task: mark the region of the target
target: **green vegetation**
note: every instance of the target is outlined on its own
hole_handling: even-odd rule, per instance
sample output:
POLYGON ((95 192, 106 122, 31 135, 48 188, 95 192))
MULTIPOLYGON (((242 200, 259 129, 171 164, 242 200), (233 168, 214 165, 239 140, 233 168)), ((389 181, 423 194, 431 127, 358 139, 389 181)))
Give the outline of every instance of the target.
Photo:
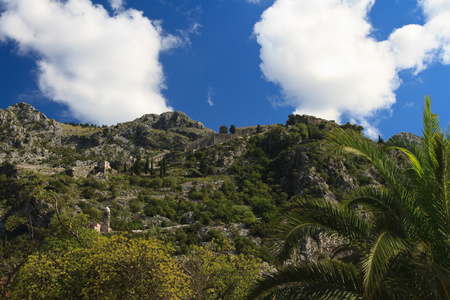
MULTIPOLYGON (((64 133, 70 135, 80 135, 78 136, 86 135, 90 135, 94 133, 102 131, 102 127, 96 125, 94 124, 77 124, 72 122, 69 124, 64 124, 58 123, 60 124, 62 128, 64 133)), ((105 128, 104 124, 103 128, 105 128)))
POLYGON ((10 299, 156 299, 185 299, 190 295, 189 278, 173 258, 169 256, 170 250, 159 241, 152 239, 131 239, 121 236, 103 237, 99 236, 89 248, 70 247, 62 251, 42 253, 30 255, 27 262, 14 280, 10 299))
MULTIPOLYGON (((291 115, 285 125, 257 126, 256 133, 242 136, 210 136, 198 144, 215 141, 216 145, 184 152, 185 145, 211 132, 194 123, 192 128, 179 126, 187 119, 159 119, 145 116, 137 121, 99 128, 74 124, 58 127, 59 123, 45 120, 24 126, 19 119, 12 122, 19 130, 6 126, 1 135, 2 157, 6 157, 0 167, 0 212, 6 226, 0 232, 3 246, 0 250, 0 275, 3 280, 2 293, 12 292, 11 298, 38 298, 49 292, 50 298, 75 297, 98 299, 112 297, 107 291, 93 291, 95 278, 106 286, 120 285, 118 281, 136 280, 137 284, 126 288, 117 297, 128 298, 151 292, 155 285, 144 286, 142 282, 151 282, 147 275, 135 279, 132 270, 114 273, 115 269, 127 268, 137 270, 141 267, 170 269, 170 273, 161 273, 182 280, 181 290, 152 291, 156 294, 173 293, 173 299, 184 293, 184 299, 242 299, 248 293, 251 281, 257 279, 263 260, 272 269, 276 262, 270 248, 287 245, 282 235, 274 242, 279 222, 299 210, 325 220, 333 220, 327 213, 339 209, 318 199, 326 199, 328 203, 348 202, 347 197, 377 187, 388 191, 390 182, 371 163, 371 158, 350 153, 344 156, 329 155, 330 147, 341 147, 327 142, 326 137, 341 129, 356 140, 361 139, 384 155, 392 141, 375 143, 362 138, 362 127, 350 124, 342 125, 312 117, 291 115), (112 235, 100 235, 85 226, 92 221, 102 224, 105 206, 110 208, 112 235), (143 249, 161 249, 165 263, 149 266, 143 261, 153 262, 144 254, 133 259, 143 249), (34 278, 46 284, 26 290, 22 287, 34 278), (104 171, 95 165, 107 160, 112 168, 104 171), (84 266, 69 264, 70 259, 83 262, 84 266), (89 286, 71 284, 74 279, 89 286), (12 144, 2 143, 14 135, 12 144), (107 259, 115 265, 114 269, 106 264, 107 259), (49 275, 48 268, 56 271, 49 275)), ((320 261, 302 269, 308 278, 314 278, 315 269, 310 266, 326 269, 347 270, 365 286, 364 272, 357 261, 327 261, 332 254, 327 251, 342 242, 349 242, 337 258, 351 257, 362 262, 367 261, 366 253, 381 228, 369 224, 363 244, 350 244, 351 238, 333 240, 325 234, 330 231, 308 228, 303 235, 309 237, 308 242, 296 236, 291 239, 295 255, 293 260, 320 261)), ((403 243, 417 252, 397 248, 399 253, 412 256, 426 263, 428 255, 435 261, 444 259, 422 249, 434 249, 428 240, 422 240, 422 248, 413 242, 404 230, 403 243)), ((355 214, 352 206, 340 209, 357 218, 368 216, 375 221, 379 216, 367 202, 361 201, 355 214)), ((388 157, 397 168, 396 180, 401 180, 408 162, 399 150, 391 150, 388 157)), ((375 272, 374 282, 396 269, 391 261, 375 272)), ((402 212, 400 223, 388 222, 400 228, 409 224, 407 214, 402 212)), ((418 272, 412 280, 427 277, 418 268, 411 264, 405 264, 406 271, 415 268, 418 272)), ((404 186, 415 193, 411 186, 414 182, 407 181, 404 186)), ((362 297, 358 285, 354 285, 357 297, 362 297)), ((237 128, 230 126, 230 134, 237 128)))
POLYGON ((230 134, 235 134, 236 133, 236 129, 235 125, 231 125, 229 130, 230 134))
POLYGON ((443 134, 438 117, 430 111, 430 99, 426 97, 423 115, 423 142, 419 145, 400 140, 392 141, 390 146, 379 145, 359 135, 358 131, 338 129, 328 136, 329 145, 336 154, 353 154, 364 157, 374 166, 384 180, 385 186, 367 186, 355 189, 341 205, 321 200, 300 200, 292 206, 290 212, 278 230, 277 257, 282 263, 290 257, 300 241, 310 236, 340 236, 342 244, 335 248, 330 259, 323 257, 319 261, 289 265, 265 276, 254 288, 250 294, 250 298, 274 299, 445 299, 449 299, 450 267, 450 223, 449 206, 450 146, 449 133, 443 134), (403 171, 389 155, 387 151, 400 151, 408 157, 409 169, 403 171))
MULTIPOLYGON (((1 289, 3 297, 8 293, 10 299, 164 299, 234 299, 243 299, 252 281, 258 277, 262 269, 260 261, 247 256, 234 254, 235 248, 226 240, 222 240, 221 245, 211 242, 202 247, 194 246, 187 256, 180 261, 172 255, 173 249, 165 243, 148 235, 131 235, 115 234, 105 236, 85 227, 87 216, 83 214, 72 216, 57 211, 51 222, 51 230, 40 230, 41 245, 38 251, 37 244, 26 239, 15 239, 15 243, 0 248, 2 256, 1 274, 9 274, 1 289)), ((28 221, 22 218, 15 216, 9 218, 6 227, 11 231, 28 221)))
POLYGON ((228 133, 228 129, 225 125, 221 125, 223 126, 220 126, 219 131, 219 133, 223 134, 227 134, 228 133))
POLYGON ((220 246, 212 242, 204 247, 193 247, 184 264, 185 267, 192 276, 191 285, 192 299, 243 299, 247 293, 248 289, 255 280, 260 278, 259 273, 261 270, 261 262, 256 259, 250 259, 241 254, 241 255, 230 254, 235 251, 234 247, 227 242, 220 246))

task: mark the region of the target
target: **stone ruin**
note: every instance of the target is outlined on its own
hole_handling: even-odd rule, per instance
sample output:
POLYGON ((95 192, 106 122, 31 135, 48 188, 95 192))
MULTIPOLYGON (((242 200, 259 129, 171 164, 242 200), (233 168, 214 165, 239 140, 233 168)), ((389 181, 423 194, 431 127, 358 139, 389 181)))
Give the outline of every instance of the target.
MULTIPOLYGON (((233 139, 238 138, 245 136, 249 136, 257 134, 257 126, 250 126, 248 127, 242 127, 236 128, 235 134, 212 133, 191 142, 186 145, 184 150, 189 151, 193 150, 194 151, 201 148, 213 146, 219 144, 221 144, 233 139)), ((272 125, 261 125, 262 130, 265 131, 275 127, 279 126, 279 124, 274 124, 272 125)))
POLYGON ((97 164, 97 167, 98 171, 104 174, 107 171, 111 169, 110 163, 107 161, 102 161, 97 164))
POLYGON ((95 221, 91 221, 88 225, 87 228, 89 228, 101 233, 108 233, 112 232, 111 228, 110 227, 110 217, 111 215, 109 207, 106 207, 104 211, 103 222, 103 224, 101 225, 95 221))

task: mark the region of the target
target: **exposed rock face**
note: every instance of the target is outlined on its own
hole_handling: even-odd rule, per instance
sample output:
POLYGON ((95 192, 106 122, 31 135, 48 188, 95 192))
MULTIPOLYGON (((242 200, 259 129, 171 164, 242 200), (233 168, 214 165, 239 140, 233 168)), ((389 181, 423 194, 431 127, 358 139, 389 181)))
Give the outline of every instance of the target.
POLYGON ((43 114, 30 105, 25 103, 19 103, 9 107, 5 110, 0 110, 0 141, 2 149, 5 150, 9 149, 10 147, 18 149, 27 148, 32 148, 34 142, 39 140, 44 139, 50 142, 57 142, 62 133, 62 129, 59 123, 49 119, 43 114))
POLYGON ((333 176, 336 178, 336 182, 345 193, 347 193, 355 188, 355 184, 353 178, 348 172, 345 166, 342 161, 334 159, 331 159, 328 165, 327 170, 329 176, 333 176))
POLYGON ((422 138, 414 134, 407 132, 403 132, 394 135, 390 138, 389 138, 388 142, 396 140, 403 140, 407 142, 407 143, 420 144, 422 143, 422 138))
POLYGON ((149 115, 145 115, 139 119, 141 121, 145 123, 149 123, 154 129, 167 130, 173 129, 188 128, 206 129, 206 127, 201 123, 197 121, 191 120, 185 113, 178 111, 173 112, 167 112, 160 115, 151 114, 149 115))
MULTIPOLYGON (((0 111, 0 162, 9 161, 18 164, 22 163, 39 164, 50 162, 56 165, 66 155, 69 159, 63 160, 70 163, 67 168, 81 166, 74 161, 96 162, 107 159, 112 160, 120 160, 131 155, 143 155, 148 150, 159 151, 166 149, 173 149, 183 150, 186 144, 194 140, 215 132, 205 127, 202 123, 190 119, 186 114, 177 111, 164 113, 160 115, 148 114, 131 122, 121 123, 114 126, 99 128, 74 126, 63 124, 48 118, 29 104, 19 103, 0 111)), ((84 163, 83 166, 89 166, 91 163, 84 163)))

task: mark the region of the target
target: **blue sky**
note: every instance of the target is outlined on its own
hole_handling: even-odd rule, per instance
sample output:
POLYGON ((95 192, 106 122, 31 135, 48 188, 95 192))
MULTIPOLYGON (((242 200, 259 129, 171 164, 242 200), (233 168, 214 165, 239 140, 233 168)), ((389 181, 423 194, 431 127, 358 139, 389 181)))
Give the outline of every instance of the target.
POLYGON ((285 123, 287 116, 293 112, 360 124, 366 128, 366 135, 375 138, 380 134, 385 140, 395 133, 407 131, 420 134, 421 106, 425 95, 431 95, 433 112, 440 114, 444 126, 450 119, 447 102, 450 91, 450 26, 447 21, 450 17, 450 1, 442 0, 275 0, 200 0, 196 1, 142 0, 0 0, 2 13, 0 20, 0 109, 21 101, 28 102, 50 117, 62 122, 68 121, 110 124, 128 121, 147 113, 159 113, 169 110, 180 110, 218 132, 219 125, 249 126, 259 124, 285 123))

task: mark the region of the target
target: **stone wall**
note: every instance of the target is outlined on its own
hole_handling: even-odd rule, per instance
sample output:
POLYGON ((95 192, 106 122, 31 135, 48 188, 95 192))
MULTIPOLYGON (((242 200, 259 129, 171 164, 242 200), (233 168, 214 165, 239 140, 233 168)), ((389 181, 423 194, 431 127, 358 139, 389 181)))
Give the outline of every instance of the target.
POLYGON ((213 137, 214 138, 213 143, 214 141, 214 145, 217 144, 221 144, 233 139, 239 136, 237 135, 225 134, 221 134, 215 133, 213 137))
POLYGON ((256 134, 257 126, 251 126, 249 127, 244 127, 236 128, 236 132, 235 135, 239 136, 250 135, 256 134))
MULTIPOLYGON (((214 133, 189 143, 185 146, 185 151, 196 150, 201 148, 213 146, 217 144, 221 144, 233 139, 236 138, 242 137, 247 135, 248 136, 256 134, 257 126, 251 126, 249 127, 242 127, 236 128, 235 134, 226 134, 214 133)), ((272 125, 262 125, 261 127, 263 131, 265 131, 273 127, 279 126, 279 124, 272 125)))
POLYGON ((214 134, 209 134, 211 135, 204 136, 204 137, 194 141, 187 144, 185 148, 185 151, 195 150, 206 147, 213 146, 214 144, 214 134))
POLYGON ((154 156, 151 158, 155 164, 161 161, 166 155, 167 154, 171 152, 168 150, 164 150, 163 152, 159 154, 154 156))

